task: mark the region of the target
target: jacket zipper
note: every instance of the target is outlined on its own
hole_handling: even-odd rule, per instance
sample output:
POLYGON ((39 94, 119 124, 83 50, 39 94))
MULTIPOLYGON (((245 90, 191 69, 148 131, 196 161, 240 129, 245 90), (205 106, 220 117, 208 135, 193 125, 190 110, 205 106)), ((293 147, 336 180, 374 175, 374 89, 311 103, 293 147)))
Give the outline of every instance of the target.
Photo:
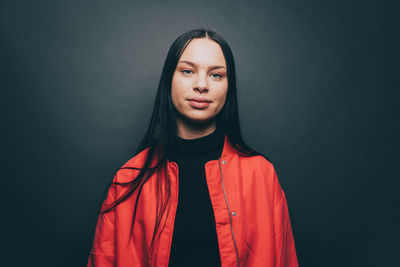
POLYGON ((221 164, 220 157, 218 157, 219 166, 220 170, 220 174, 221 178, 222 186, 225 199, 225 200, 229 214, 230 225, 231 229, 232 237, 235 249, 237 260, 237 266, 240 267, 239 260, 239 255, 238 250, 235 239, 233 228, 231 213, 227 198, 226 192, 223 180, 223 177, 221 164))

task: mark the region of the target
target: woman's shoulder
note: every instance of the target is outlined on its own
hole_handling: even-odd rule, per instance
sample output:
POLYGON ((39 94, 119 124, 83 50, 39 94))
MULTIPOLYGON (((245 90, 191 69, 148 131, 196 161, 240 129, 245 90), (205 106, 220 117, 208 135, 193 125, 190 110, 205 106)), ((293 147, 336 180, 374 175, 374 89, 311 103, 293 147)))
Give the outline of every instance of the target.
POLYGON ((241 161, 242 162, 246 165, 251 166, 252 168, 261 170, 266 171, 274 171, 274 165, 270 159, 263 154, 257 152, 256 151, 257 155, 249 156, 241 156, 239 157, 241 161))
POLYGON ((148 152, 149 148, 146 148, 130 158, 118 169, 114 177, 113 182, 121 183, 125 183, 130 182, 135 179, 140 172, 144 165, 148 152))
POLYGON ((274 164, 263 154, 252 156, 247 158, 242 156, 241 159, 244 163, 246 173, 253 173, 253 181, 257 181, 258 186, 266 188, 269 191, 271 196, 274 196, 275 203, 278 203, 284 194, 278 178, 274 164))
POLYGON ((146 148, 135 155, 133 156, 122 165, 121 168, 141 168, 143 165, 146 159, 149 149, 150 148, 146 148))
POLYGON ((241 166, 246 173, 250 173, 254 174, 255 177, 260 177, 260 179, 265 181, 268 183, 275 183, 277 180, 277 176, 274 164, 270 159, 263 154, 256 152, 259 154, 252 156, 248 157, 244 156, 240 156, 241 166))

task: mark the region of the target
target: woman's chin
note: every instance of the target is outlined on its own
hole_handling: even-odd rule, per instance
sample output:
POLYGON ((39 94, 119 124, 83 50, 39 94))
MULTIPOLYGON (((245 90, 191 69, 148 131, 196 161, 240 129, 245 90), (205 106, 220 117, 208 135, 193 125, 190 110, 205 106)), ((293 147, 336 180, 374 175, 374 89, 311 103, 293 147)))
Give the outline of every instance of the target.
POLYGON ((205 125, 212 124, 214 120, 215 119, 211 117, 199 116, 184 116, 183 118, 183 122, 188 124, 199 125, 205 125))

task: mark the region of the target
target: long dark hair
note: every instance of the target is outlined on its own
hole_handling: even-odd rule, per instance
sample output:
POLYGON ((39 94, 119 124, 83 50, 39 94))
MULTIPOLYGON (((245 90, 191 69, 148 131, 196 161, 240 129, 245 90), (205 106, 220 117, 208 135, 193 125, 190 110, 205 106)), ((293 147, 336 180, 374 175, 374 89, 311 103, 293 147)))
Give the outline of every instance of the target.
POLYGON ((223 131, 227 136, 229 141, 233 146, 241 155, 246 156, 261 155, 245 144, 242 137, 239 123, 235 67, 232 51, 226 41, 218 34, 213 31, 206 29, 197 29, 181 34, 173 43, 170 48, 167 56, 164 65, 159 83, 151 119, 149 126, 146 133, 136 151, 135 156, 147 148, 146 158, 143 167, 121 167, 118 171, 122 169, 131 169, 140 170, 139 174, 129 182, 125 183, 120 183, 115 181, 108 186, 108 190, 113 185, 128 187, 124 194, 116 199, 114 203, 101 211, 102 213, 106 213, 110 211, 137 191, 131 230, 131 238, 133 231, 133 227, 136 215, 136 211, 139 199, 143 186, 153 173, 157 172, 157 184, 165 183, 166 192, 161 191, 161 186, 157 186, 157 198, 158 202, 155 227, 150 247, 149 255, 152 255, 157 238, 162 231, 158 231, 160 227, 161 219, 166 211, 169 212, 169 201, 171 193, 171 188, 167 170, 167 156, 173 147, 175 138, 177 134, 177 127, 175 115, 175 110, 171 98, 171 86, 172 78, 178 62, 184 50, 193 38, 208 38, 218 43, 222 49, 226 62, 227 69, 228 87, 226 99, 224 106, 216 117, 217 127, 223 131), (158 175, 163 167, 165 175, 158 175), (155 160, 155 167, 151 164, 155 160))

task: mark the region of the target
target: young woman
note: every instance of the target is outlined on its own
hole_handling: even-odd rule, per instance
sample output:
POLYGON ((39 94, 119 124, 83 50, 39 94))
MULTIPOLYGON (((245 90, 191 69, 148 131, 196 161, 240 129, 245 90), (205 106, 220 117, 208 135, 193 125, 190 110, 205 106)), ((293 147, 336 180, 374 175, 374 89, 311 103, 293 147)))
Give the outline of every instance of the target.
POLYGON ((234 60, 230 47, 220 35, 210 30, 199 29, 184 33, 175 40, 168 53, 162 73, 149 127, 135 155, 118 170, 110 186, 98 218, 93 245, 87 266, 210 266, 246 266, 250 267, 271 266, 298 266, 294 242, 285 195, 279 183, 273 166, 269 160, 246 145, 242 138, 239 123, 234 60))

